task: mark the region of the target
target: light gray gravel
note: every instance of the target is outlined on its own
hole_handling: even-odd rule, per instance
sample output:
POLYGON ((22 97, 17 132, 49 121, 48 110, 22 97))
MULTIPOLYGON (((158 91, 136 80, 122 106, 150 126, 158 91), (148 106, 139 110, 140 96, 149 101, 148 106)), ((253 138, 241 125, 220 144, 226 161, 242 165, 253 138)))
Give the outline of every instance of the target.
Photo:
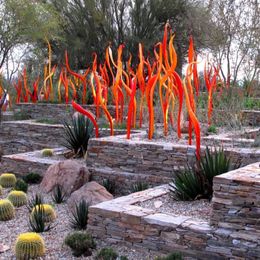
MULTIPOLYGON (((74 258, 71 253, 70 249, 63 244, 64 239, 69 232, 73 231, 69 225, 69 213, 70 213, 66 204, 61 204, 57 205, 54 205, 57 215, 57 220, 54 222, 55 228, 45 233, 41 233, 42 236, 45 242, 46 250, 46 256, 41 259, 88 259, 93 259, 97 251, 94 251, 92 256, 88 257, 74 258)), ((14 219, 5 222, 1 221, 0 224, 0 243, 9 246, 11 249, 1 254, 0 255, 0 260, 10 260, 15 259, 14 252, 14 247, 17 236, 21 233, 29 231, 28 224, 29 213, 27 208, 24 206, 16 209, 16 215, 14 219)), ((155 259, 156 256, 154 252, 150 252, 146 249, 139 249, 131 248, 124 246, 116 245, 111 246, 121 255, 127 256, 129 260, 146 260, 155 259)), ((39 185, 30 185, 28 193, 29 198, 35 193, 39 191, 39 185)), ((106 242, 102 242, 96 239, 97 246, 97 250, 101 248, 110 246, 106 242)), ((45 202, 53 204, 50 195, 44 193, 45 202)), ((6 197, 9 191, 10 190, 4 189, 4 194, 0 196, 1 199, 6 197)))

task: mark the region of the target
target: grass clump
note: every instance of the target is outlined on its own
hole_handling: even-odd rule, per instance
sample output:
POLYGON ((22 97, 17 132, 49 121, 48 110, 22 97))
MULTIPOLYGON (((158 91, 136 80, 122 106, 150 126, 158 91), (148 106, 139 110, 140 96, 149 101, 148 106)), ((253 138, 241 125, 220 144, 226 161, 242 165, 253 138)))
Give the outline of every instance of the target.
POLYGON ((70 224, 73 229, 85 230, 87 228, 88 216, 88 210, 89 206, 87 202, 84 199, 79 202, 79 203, 75 205, 75 207, 71 212, 70 224))
POLYGON ((54 188, 52 194, 52 199, 56 204, 60 204, 66 201, 68 196, 67 195, 67 194, 64 190, 62 186, 60 184, 56 184, 54 188))

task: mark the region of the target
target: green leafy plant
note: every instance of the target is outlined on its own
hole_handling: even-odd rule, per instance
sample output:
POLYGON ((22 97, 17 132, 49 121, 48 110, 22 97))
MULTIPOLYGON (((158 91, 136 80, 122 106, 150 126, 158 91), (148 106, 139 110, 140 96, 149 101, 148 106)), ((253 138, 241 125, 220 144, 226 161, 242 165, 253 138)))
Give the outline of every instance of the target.
POLYGON ((79 202, 79 203, 75 205, 75 207, 71 212, 70 224, 73 229, 85 230, 87 228, 88 216, 88 209, 89 205, 84 199, 79 202))
POLYGON ((13 191, 12 191, 8 194, 7 199, 11 201, 11 202, 15 207, 19 207, 24 205, 27 204, 27 197, 26 193, 22 192, 24 191, 19 191, 15 190, 13 191))
POLYGON ((113 248, 102 248, 98 253, 96 259, 99 260, 116 260, 118 257, 117 251, 116 253, 113 248))
POLYGON ((176 200, 194 200, 205 195, 204 186, 202 177, 199 177, 194 170, 188 166, 186 167, 185 167, 184 171, 178 170, 180 171, 175 172, 171 183, 169 183, 171 193, 176 200))
POLYGON ((23 178, 24 181, 29 184, 37 184, 41 182, 42 178, 42 176, 37 173, 30 173, 25 176, 23 178))
POLYGON ((171 253, 168 255, 164 257, 158 257, 154 260, 182 260, 183 258, 181 253, 177 252, 172 252, 174 253, 171 253))
POLYGON ((207 192, 211 198, 213 191, 213 178, 218 175, 225 173, 229 171, 240 167, 240 163, 238 162, 233 165, 231 163, 230 157, 227 156, 222 148, 211 150, 207 147, 206 146, 205 155, 206 156, 202 156, 199 163, 200 163, 201 171, 207 183, 207 192))
POLYGON ((31 231, 38 233, 46 232, 52 229, 54 227, 49 223, 47 222, 46 218, 46 214, 45 207, 42 205, 37 205, 31 213, 29 220, 29 226, 31 231))
POLYGON ((62 186, 60 184, 56 184, 53 190, 52 194, 52 198, 55 203, 60 204, 66 201, 68 196, 67 197, 67 193, 64 190, 62 186))
POLYGON ((16 183, 14 187, 14 190, 21 191, 25 192, 26 194, 28 189, 28 185, 24 180, 20 179, 17 179, 16 183))
POLYGON ((31 233, 24 233, 19 235, 16 241, 15 248, 16 259, 20 260, 31 259, 32 259, 43 256, 45 253, 45 245, 43 240, 41 236, 33 232, 29 232, 31 233))
POLYGON ((32 210, 35 206, 44 204, 44 199, 42 195, 43 194, 37 193, 35 194, 33 194, 31 199, 29 201, 28 199, 27 207, 29 210, 30 213, 32 210))
POLYGON ((15 175, 11 173, 3 173, 2 175, 1 173, 0 180, 0 185, 4 188, 9 188, 14 187, 17 180, 15 175))
POLYGON ((15 214, 15 210, 13 204, 7 199, 1 199, 0 202, 0 221, 3 221, 12 220, 10 219, 14 218, 15 214))
POLYGON ((66 122, 66 120, 63 124, 64 128, 64 134, 65 141, 63 144, 65 147, 72 151, 76 157, 83 157, 87 150, 89 139, 92 137, 93 133, 93 125, 89 119, 84 116, 80 114, 78 114, 78 115, 72 118, 72 122, 70 123, 66 122))
POLYGON ((214 125, 210 125, 207 130, 208 133, 212 133, 216 134, 217 132, 217 127, 214 125))
POLYGON ((133 192, 137 192, 145 190, 149 188, 149 187, 148 183, 142 182, 138 182, 134 184, 133 184, 131 188, 132 193, 133 192))
POLYGON ((113 180, 108 179, 104 179, 102 184, 106 189, 109 193, 113 194, 115 193, 116 185, 115 181, 113 180))
POLYGON ((67 235, 67 236, 65 239, 65 244, 70 247, 72 251, 74 256, 78 257, 82 255, 87 256, 93 255, 92 254, 92 249, 96 249, 96 245, 91 235, 85 232, 77 231, 67 235))
POLYGON ((41 151, 42 156, 45 157, 49 157, 53 156, 53 149, 46 149, 48 148, 44 149, 41 151))

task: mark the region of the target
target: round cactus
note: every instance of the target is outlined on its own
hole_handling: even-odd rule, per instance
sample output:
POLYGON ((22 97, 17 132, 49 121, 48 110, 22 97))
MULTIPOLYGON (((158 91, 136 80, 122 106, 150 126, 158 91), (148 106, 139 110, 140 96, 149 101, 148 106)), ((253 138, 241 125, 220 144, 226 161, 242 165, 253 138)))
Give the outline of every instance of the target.
POLYGON ((3 188, 7 188, 14 187, 14 186, 16 183, 16 178, 14 174, 8 173, 3 173, 0 177, 0 184, 3 188))
POLYGON ((19 207, 24 205, 27 204, 27 196, 23 191, 19 191, 16 190, 12 191, 8 194, 7 199, 10 200, 15 207, 19 207))
POLYGON ((0 199, 0 221, 5 221, 9 220, 13 218, 15 214, 15 210, 13 205, 10 201, 6 199, 2 199, 1 201, 0 199))
POLYGON ((53 150, 51 149, 43 149, 41 153, 43 154, 41 155, 45 157, 49 157, 53 156, 53 150))
POLYGON ((55 220, 56 218, 56 213, 54 209, 51 205, 47 204, 39 204, 41 205, 36 205, 32 210, 31 215, 33 215, 35 211, 39 210, 41 206, 42 210, 43 208, 44 214, 44 218, 46 222, 50 222, 55 220))
POLYGON ((28 233, 24 233, 19 235, 16 241, 15 247, 15 251, 16 257, 18 260, 22 260, 35 258, 43 256, 45 253, 45 245, 43 240, 41 236, 36 233, 30 232, 28 233))

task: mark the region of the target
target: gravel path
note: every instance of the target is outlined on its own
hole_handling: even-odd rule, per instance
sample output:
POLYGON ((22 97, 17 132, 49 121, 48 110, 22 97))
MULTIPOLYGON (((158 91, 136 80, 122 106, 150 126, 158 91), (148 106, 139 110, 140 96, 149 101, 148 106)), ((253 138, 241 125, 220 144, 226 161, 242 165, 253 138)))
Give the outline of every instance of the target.
POLYGON ((205 220, 209 220, 210 219, 211 207, 209 201, 207 200, 183 201, 177 201, 172 198, 169 193, 165 195, 154 199, 145 201, 141 203, 135 204, 142 207, 156 210, 159 213, 164 213, 172 215, 177 215, 190 216, 196 218, 205 220))
MULTIPOLYGON (((45 233, 41 233, 42 236, 45 242, 46 250, 46 256, 40 259, 90 259, 94 259, 97 252, 96 249, 91 257, 85 257, 77 258, 73 257, 69 248, 63 244, 64 239, 69 232, 73 231, 69 225, 69 215, 70 213, 66 204, 53 204, 50 195, 44 194, 45 202, 50 203, 54 206, 57 214, 57 218, 55 222, 54 221, 55 228, 45 233)), ((10 260, 15 259, 13 247, 14 248, 16 237, 21 233, 30 231, 29 230, 28 222, 29 214, 27 207, 23 206, 24 207, 16 208, 16 215, 14 219, 5 222, 1 221, 0 224, 0 243, 10 247, 10 250, 0 254, 0 260, 10 260)), ((140 249, 130 248, 125 246, 115 245, 111 246, 117 251, 120 256, 124 255, 128 257, 129 260, 146 260, 155 259, 156 254, 145 249, 140 249)), ((31 185, 27 193, 29 198, 35 193, 40 190, 38 185, 31 185)), ((110 246, 104 242, 95 239, 97 246, 97 250, 104 247, 110 246)), ((4 194, 0 198, 5 198, 9 191, 10 190, 4 189, 4 194)))

